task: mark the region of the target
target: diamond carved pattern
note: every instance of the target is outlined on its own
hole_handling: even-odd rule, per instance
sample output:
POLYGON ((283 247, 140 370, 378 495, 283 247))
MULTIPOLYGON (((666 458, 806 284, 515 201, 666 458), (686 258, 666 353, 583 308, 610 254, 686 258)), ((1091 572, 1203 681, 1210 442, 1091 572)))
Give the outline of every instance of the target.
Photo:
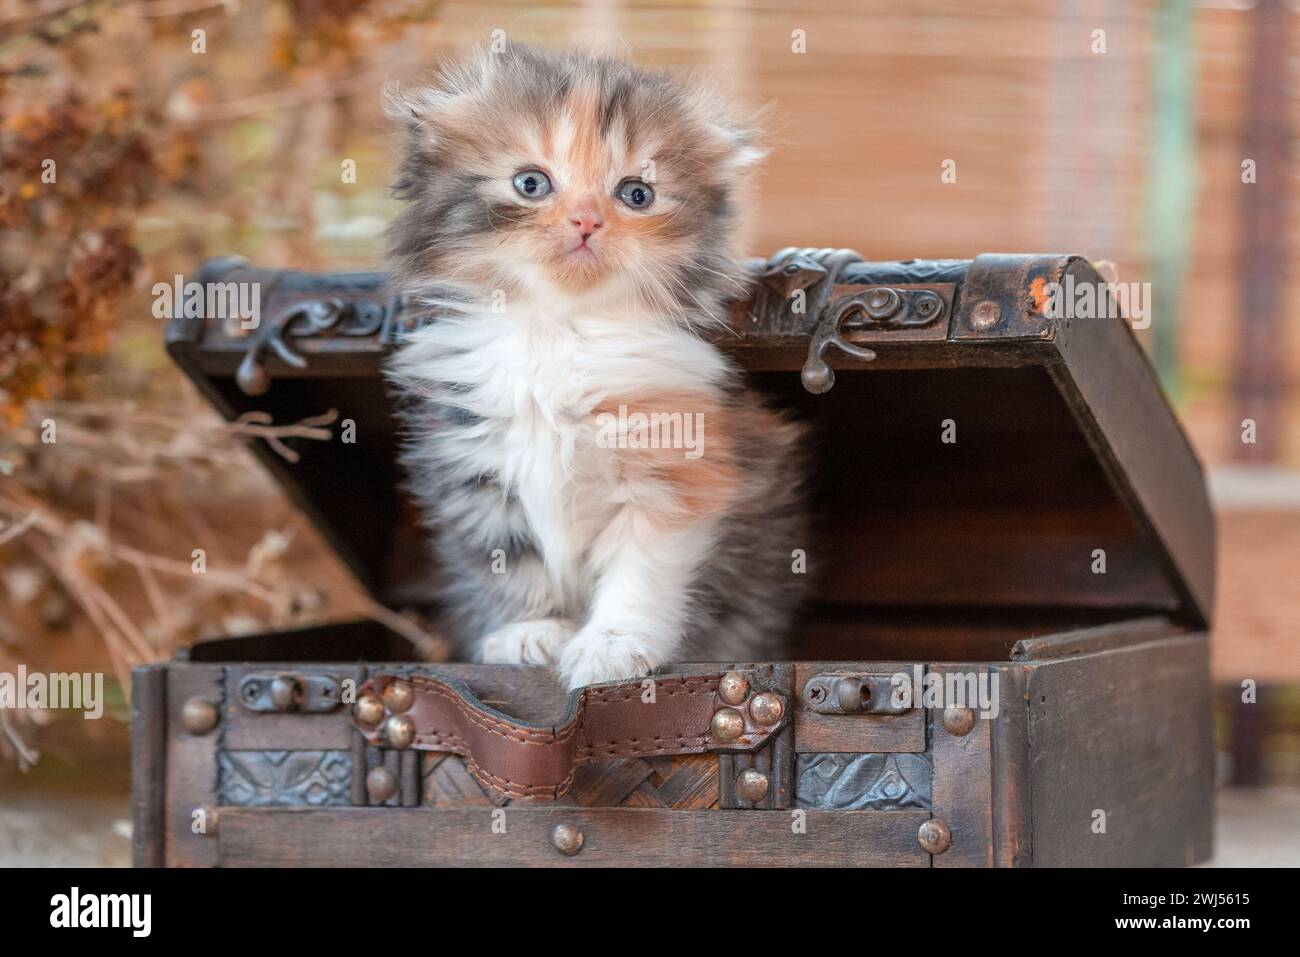
POLYGON ((807 809, 850 810, 931 809, 932 762, 926 754, 861 754, 815 753, 798 755, 796 792, 798 807, 807 809))
POLYGON ((352 766, 350 753, 341 751, 305 750, 283 751, 223 751, 218 755, 220 804, 231 806, 254 807, 317 807, 350 805, 350 785, 352 766))

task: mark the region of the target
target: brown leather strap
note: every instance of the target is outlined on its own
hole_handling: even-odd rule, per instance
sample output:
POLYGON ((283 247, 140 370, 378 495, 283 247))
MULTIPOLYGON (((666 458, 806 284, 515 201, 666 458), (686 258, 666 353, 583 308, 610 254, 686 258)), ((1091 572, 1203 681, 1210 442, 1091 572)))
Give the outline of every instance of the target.
POLYGON ((770 669, 729 672, 726 702, 718 692, 723 673, 660 676, 624 683, 593 685, 570 692, 564 716, 555 725, 524 722, 484 704, 461 679, 433 670, 374 673, 362 686, 353 713, 354 724, 372 745, 450 752, 463 756, 472 776, 489 791, 513 798, 555 799, 569 791, 577 765, 608 758, 755 750, 788 721, 786 696, 770 688, 770 669))

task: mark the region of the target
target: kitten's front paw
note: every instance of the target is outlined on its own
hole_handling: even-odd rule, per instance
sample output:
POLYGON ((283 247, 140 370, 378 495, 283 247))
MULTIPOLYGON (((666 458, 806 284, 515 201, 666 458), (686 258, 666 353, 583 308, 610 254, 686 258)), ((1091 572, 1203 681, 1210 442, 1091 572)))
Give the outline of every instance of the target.
POLYGON ((573 689, 596 683, 636 678, 645 675, 657 664, 647 643, 638 635, 616 631, 583 629, 562 650, 557 667, 568 688, 573 689))
POLYGON ((479 658, 483 663, 502 664, 550 665, 555 663, 561 648, 574 634, 575 626, 567 619, 551 618, 513 623, 498 629, 482 639, 479 648, 479 658))

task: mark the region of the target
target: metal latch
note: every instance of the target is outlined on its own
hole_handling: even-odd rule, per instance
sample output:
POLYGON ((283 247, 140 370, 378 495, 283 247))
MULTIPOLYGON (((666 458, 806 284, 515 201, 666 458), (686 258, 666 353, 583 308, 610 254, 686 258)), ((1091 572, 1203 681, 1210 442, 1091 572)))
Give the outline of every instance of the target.
POLYGON ((914 707, 915 695, 909 678, 901 685, 894 675, 872 674, 832 674, 824 673, 813 676, 806 682, 803 691, 803 700, 814 713, 833 715, 869 714, 891 715, 905 713, 914 707))
POLYGON ((241 704, 250 711, 285 713, 289 712, 322 713, 332 711, 339 707, 341 700, 339 683, 333 676, 322 674, 278 673, 253 673, 243 677, 239 685, 238 697, 241 704))

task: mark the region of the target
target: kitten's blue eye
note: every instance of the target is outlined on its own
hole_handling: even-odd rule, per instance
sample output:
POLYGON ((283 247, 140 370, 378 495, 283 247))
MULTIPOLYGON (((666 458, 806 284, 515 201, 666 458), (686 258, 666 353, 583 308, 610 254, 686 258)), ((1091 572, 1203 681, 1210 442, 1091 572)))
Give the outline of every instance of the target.
POLYGON ((654 193, 650 186, 639 180, 631 179, 625 181, 618 187, 617 194, 618 198, 629 207, 639 210, 646 209, 653 203, 654 193))
POLYGON ((513 177, 513 186, 519 194, 530 199, 539 199, 551 192, 551 183, 547 175, 538 170, 524 170, 513 177))

